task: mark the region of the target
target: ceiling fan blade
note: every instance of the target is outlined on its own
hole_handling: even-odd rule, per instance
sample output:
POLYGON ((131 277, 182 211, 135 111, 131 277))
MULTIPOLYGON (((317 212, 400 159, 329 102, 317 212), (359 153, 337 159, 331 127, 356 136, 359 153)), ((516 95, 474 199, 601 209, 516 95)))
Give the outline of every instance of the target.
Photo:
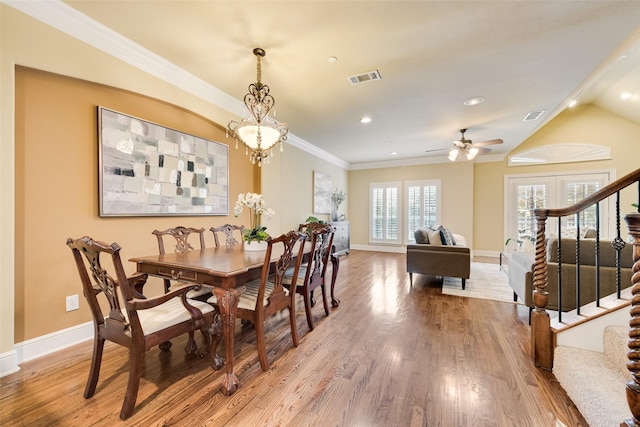
POLYGON ((487 154, 491 152, 492 150, 491 148, 483 147, 478 147, 478 154, 487 154))
POLYGON ((476 143, 474 143, 475 146, 480 147, 489 145, 502 144, 504 140, 500 139, 494 139, 492 140, 484 141, 476 143))
POLYGON ((447 148, 441 148, 437 149, 428 149, 424 151, 427 153, 431 152, 446 151, 450 149, 447 148))

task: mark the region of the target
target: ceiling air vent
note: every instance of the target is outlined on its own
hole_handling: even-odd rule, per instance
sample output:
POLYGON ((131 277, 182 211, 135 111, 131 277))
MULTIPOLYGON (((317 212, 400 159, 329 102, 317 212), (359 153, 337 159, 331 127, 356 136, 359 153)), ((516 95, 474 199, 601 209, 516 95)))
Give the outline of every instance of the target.
POLYGON ((544 110, 540 110, 542 111, 536 111, 528 113, 523 120, 524 121, 532 121, 536 120, 540 118, 544 112, 544 110))
POLYGON ((382 79, 378 70, 374 70, 360 75, 352 76, 348 77, 348 78, 352 85, 355 85, 367 82, 378 80, 382 79))

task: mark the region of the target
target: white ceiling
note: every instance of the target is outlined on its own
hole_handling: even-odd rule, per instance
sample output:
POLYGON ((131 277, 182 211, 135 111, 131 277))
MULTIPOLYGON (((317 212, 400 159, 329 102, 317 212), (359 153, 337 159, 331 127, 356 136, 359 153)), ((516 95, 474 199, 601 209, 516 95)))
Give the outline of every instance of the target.
POLYGON ((477 142, 501 137, 505 144, 493 147, 493 154, 506 154, 564 108, 568 100, 580 93, 579 102, 591 101, 640 124, 640 1, 185 1, 150 1, 70 0, 65 3, 240 101, 256 77, 256 61, 251 49, 261 47, 267 51, 262 66, 262 81, 269 85, 276 100, 277 119, 287 123, 291 134, 348 163, 353 168, 375 165, 379 162, 432 162, 432 156, 446 156, 446 151, 425 153, 425 149, 450 149, 451 141, 459 138, 459 128, 468 128, 466 137, 477 142), (354 86, 347 77, 378 69, 383 79, 354 86), (622 103, 617 92, 624 88, 635 92, 635 99, 622 103), (462 105, 465 98, 483 96, 486 102, 472 107, 462 105), (539 121, 522 122, 528 112, 545 110, 539 121), (358 121, 366 115, 374 120, 366 126, 358 121), (330 55, 339 59, 334 64, 328 61, 330 55))

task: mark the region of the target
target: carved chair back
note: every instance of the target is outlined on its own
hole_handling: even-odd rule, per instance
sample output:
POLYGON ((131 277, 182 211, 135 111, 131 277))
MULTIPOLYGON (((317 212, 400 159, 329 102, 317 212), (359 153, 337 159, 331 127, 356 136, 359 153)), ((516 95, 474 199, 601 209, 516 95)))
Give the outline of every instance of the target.
POLYGON ((218 227, 211 227, 210 230, 213 234, 215 242, 216 247, 219 247, 220 245, 218 234, 221 233, 225 236, 225 246, 231 246, 239 244, 242 240, 242 234, 245 227, 242 225, 238 225, 226 224, 218 227), (234 236, 234 232, 239 231, 239 240, 234 236))
MULTIPOLYGON (((194 248, 190 241, 197 237, 199 242, 200 249, 205 249, 205 243, 204 236, 205 228, 194 228, 179 226, 176 227, 167 229, 162 231, 155 230, 151 233, 157 236, 159 252, 161 254, 165 254, 165 237, 168 241, 172 241, 167 237, 169 236, 173 238, 175 243, 174 252, 179 253, 194 250, 194 248)), ((195 297, 199 295, 206 295, 209 293, 208 289, 203 288, 198 291, 191 292, 189 297, 195 297)), ((171 281, 168 279, 164 279, 165 292, 168 292, 171 286, 171 281)))

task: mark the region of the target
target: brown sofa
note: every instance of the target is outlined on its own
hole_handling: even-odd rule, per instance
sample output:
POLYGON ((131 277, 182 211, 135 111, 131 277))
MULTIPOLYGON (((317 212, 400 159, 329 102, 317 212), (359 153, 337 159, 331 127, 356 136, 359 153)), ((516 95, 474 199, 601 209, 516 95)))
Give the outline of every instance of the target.
POLYGON ((426 274, 437 276, 460 278, 462 279, 462 289, 465 289, 465 280, 469 278, 471 261, 470 254, 470 250, 465 244, 464 238, 460 235, 452 234, 455 239, 455 244, 451 245, 443 245, 441 240, 435 232, 437 230, 419 230, 415 231, 416 243, 407 245, 406 261, 411 285, 413 273, 426 274), (428 240, 428 236, 431 236, 431 241, 428 240))
MULTIPOLYGON (((533 270, 536 254, 527 252, 514 252, 509 254, 508 273, 510 286, 514 292, 528 307, 533 308, 533 270)), ((576 240, 563 238, 561 243, 562 263, 562 295, 561 308, 563 312, 576 309, 576 240)), ((581 239, 580 244, 580 305, 587 304, 596 300, 595 280, 596 275, 595 258, 595 239, 581 239)), ((600 240, 600 296, 602 297, 616 293, 616 252, 610 241, 600 240)), ((546 248, 548 279, 548 309, 558 311, 558 266, 557 261, 558 239, 548 239, 546 248)), ((632 245, 628 243, 621 252, 621 289, 631 286, 632 245)))

